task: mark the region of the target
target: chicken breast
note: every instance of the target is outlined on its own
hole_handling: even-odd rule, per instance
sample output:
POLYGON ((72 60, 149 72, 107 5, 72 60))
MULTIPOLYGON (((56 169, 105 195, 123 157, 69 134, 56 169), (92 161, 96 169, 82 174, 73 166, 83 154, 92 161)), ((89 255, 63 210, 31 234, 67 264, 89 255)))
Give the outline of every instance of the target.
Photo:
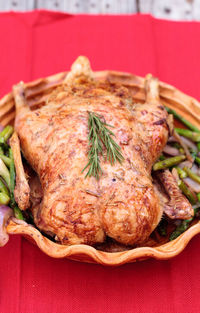
POLYGON ((26 159, 38 175, 41 184, 43 197, 41 202, 33 208, 34 221, 38 228, 47 233, 55 235, 55 239, 62 244, 94 244, 104 242, 106 235, 123 244, 128 245, 140 243, 146 240, 159 222, 163 213, 163 209, 158 196, 154 189, 151 174, 152 165, 159 156, 168 139, 169 128, 167 122, 167 114, 159 98, 158 81, 150 75, 146 77, 146 104, 134 104, 128 90, 124 87, 111 84, 107 82, 98 82, 93 79, 88 59, 84 57, 79 57, 74 64, 63 85, 59 87, 49 98, 45 106, 31 112, 26 102, 23 83, 14 87, 16 110, 15 128, 20 139, 21 148, 26 159), (111 125, 115 140, 121 148, 124 159, 122 164, 117 162, 113 165, 107 160, 100 156, 101 167, 103 172, 99 180, 94 177, 85 178, 85 174, 82 170, 88 162, 88 151, 89 147, 88 136, 88 112, 94 112, 101 115, 107 124, 111 125))

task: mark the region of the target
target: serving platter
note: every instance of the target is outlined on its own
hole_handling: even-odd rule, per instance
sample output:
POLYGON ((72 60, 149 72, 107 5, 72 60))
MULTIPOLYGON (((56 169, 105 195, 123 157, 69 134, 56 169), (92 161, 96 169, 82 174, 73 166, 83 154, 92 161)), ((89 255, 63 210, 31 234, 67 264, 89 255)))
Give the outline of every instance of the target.
MULTIPOLYGON (((180 236, 177 239, 163 244, 163 240, 154 244, 148 242, 143 246, 128 250, 117 252, 106 252, 87 245, 78 245, 66 246, 55 243, 44 236, 34 227, 28 224, 15 222, 11 219, 7 226, 7 230, 8 234, 21 234, 36 244, 43 252, 52 257, 57 258, 66 258, 84 262, 97 263, 110 266, 119 265, 145 259, 149 257, 159 259, 169 259, 179 254, 186 246, 191 239, 193 237, 200 232, 200 222, 196 220, 192 226, 180 236)), ((180 114, 196 126, 200 126, 200 103, 195 99, 183 93, 174 87, 160 81, 160 95, 162 103, 167 106, 176 110, 180 114)), ((32 109, 40 107, 44 105, 49 96, 55 88, 62 84, 68 72, 63 72, 48 77, 39 79, 25 84, 25 94, 27 102, 32 109)), ((112 83, 120 84, 129 89, 133 98, 134 102, 139 102, 143 103, 145 99, 144 78, 132 74, 114 71, 99 71, 93 73, 96 80, 108 80, 112 83)), ((0 124, 4 126, 14 123, 15 113, 15 105, 12 92, 3 97, 0 101, 0 124)))

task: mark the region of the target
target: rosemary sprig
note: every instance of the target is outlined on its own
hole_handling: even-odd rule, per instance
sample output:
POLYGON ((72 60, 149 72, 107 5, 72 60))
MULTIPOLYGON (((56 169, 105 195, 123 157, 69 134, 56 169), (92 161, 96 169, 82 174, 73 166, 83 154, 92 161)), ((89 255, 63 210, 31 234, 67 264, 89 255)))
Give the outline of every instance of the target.
POLYGON ((103 154, 103 147, 105 147, 107 155, 107 159, 112 165, 116 162, 122 163, 124 158, 121 152, 121 147, 114 141, 112 137, 115 136, 113 132, 106 127, 114 127, 107 124, 104 120, 103 116, 93 112, 89 112, 88 125, 89 133, 88 137, 90 146, 90 149, 88 155, 89 160, 87 164, 82 171, 83 173, 88 166, 89 169, 85 177, 89 176, 89 177, 93 176, 98 180, 101 174, 102 174, 102 170, 100 166, 100 161, 99 156, 103 154))

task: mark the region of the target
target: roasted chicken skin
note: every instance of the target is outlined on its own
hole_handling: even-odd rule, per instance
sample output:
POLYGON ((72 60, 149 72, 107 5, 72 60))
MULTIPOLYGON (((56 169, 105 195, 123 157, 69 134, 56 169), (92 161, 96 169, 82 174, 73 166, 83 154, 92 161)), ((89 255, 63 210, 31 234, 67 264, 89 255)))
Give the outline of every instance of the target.
POLYGON ((43 197, 41 202, 32 209, 35 223, 39 229, 47 233, 54 235, 56 240, 63 244, 92 244, 104 242, 106 235, 123 244, 130 245, 140 243, 147 239, 158 224, 163 213, 163 209, 159 198, 154 189, 151 176, 152 165, 159 156, 168 139, 169 128, 167 122, 168 115, 159 99, 158 81, 150 75, 145 80, 146 102, 142 104, 134 104, 128 90, 124 87, 111 84, 107 82, 98 82, 93 80, 88 58, 79 57, 74 64, 63 85, 59 87, 49 98, 45 106, 35 110, 31 111, 26 103, 23 82, 15 86, 14 91, 16 110, 15 129, 19 136, 21 148, 25 158, 38 175, 41 184, 43 197), (103 173, 99 180, 94 177, 86 177, 82 171, 88 160, 88 112, 94 112, 102 115, 107 123, 113 126, 112 130, 115 135, 115 141, 120 145, 124 160, 122 164, 118 163, 112 164, 100 157, 103 173))

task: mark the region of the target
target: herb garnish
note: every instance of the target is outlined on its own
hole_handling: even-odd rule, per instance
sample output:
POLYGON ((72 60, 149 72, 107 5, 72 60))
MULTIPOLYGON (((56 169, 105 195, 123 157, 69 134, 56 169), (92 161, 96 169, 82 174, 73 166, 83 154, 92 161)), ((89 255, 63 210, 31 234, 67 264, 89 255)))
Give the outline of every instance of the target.
POLYGON ((89 160, 87 164, 82 171, 89 167, 89 169, 85 177, 90 176, 88 177, 94 176, 98 180, 102 173, 102 169, 101 169, 99 156, 103 154, 103 148, 107 149, 106 150, 106 158, 112 165, 116 162, 122 163, 124 158, 121 152, 121 147, 114 141, 112 137, 115 136, 113 132, 107 128, 112 126, 106 123, 103 116, 93 112, 89 112, 88 123, 89 134, 88 136, 90 148, 88 155, 89 160))

